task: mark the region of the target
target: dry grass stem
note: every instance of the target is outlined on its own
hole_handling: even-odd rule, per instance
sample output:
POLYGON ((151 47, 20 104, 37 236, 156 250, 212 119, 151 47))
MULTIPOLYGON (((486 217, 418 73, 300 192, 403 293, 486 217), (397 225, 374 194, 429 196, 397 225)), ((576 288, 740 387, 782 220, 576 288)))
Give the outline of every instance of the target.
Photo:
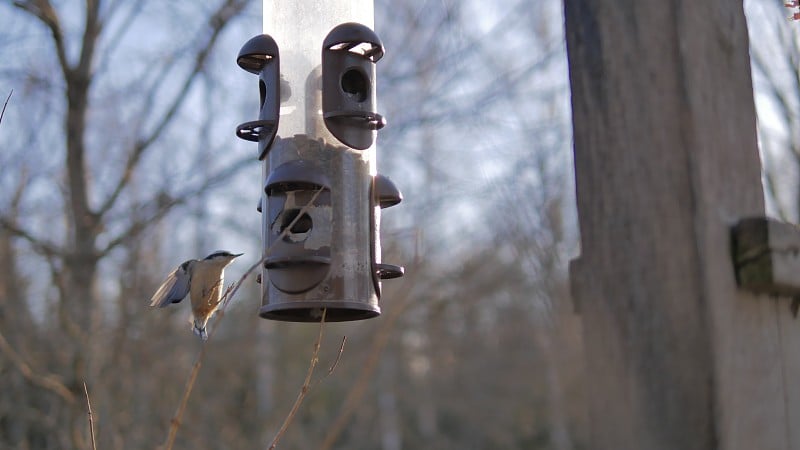
POLYGON ((97 450, 94 430, 93 417, 87 385, 84 381, 83 384, 86 399, 88 419, 92 449, 93 450, 97 450))

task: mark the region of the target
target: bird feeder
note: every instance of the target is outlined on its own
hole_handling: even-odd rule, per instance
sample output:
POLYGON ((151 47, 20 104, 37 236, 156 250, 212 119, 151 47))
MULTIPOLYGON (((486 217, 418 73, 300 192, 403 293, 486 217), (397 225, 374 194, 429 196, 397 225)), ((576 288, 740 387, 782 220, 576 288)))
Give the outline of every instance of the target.
POLYGON ((258 206, 262 216, 263 266, 261 278, 262 304, 259 313, 261 317, 283 321, 314 322, 321 320, 324 309, 326 321, 346 321, 370 318, 380 315, 381 280, 402 276, 403 267, 382 262, 380 247, 380 211, 403 200, 400 191, 387 177, 377 174, 375 144, 378 131, 386 122, 377 111, 376 64, 385 51, 381 41, 370 27, 373 22, 372 1, 350 1, 350 6, 337 8, 326 2, 303 0, 287 5, 265 3, 265 34, 252 39, 240 51, 238 63, 245 70, 259 75, 260 112, 259 121, 247 122, 236 129, 239 137, 259 142, 259 159, 263 161, 262 196, 258 206))

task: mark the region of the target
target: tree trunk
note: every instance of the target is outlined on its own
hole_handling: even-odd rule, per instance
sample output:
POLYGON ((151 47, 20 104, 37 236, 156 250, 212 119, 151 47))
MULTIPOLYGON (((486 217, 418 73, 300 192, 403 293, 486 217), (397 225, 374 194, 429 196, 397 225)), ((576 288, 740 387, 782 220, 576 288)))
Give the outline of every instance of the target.
MULTIPOLYGON (((64 66, 67 100, 67 112, 65 117, 66 147, 66 166, 72 234, 63 266, 64 278, 67 284, 66 296, 61 295, 62 320, 66 325, 73 342, 67 385, 79 399, 82 395, 82 383, 93 381, 88 369, 91 355, 89 344, 92 332, 92 319, 97 307, 94 288, 99 259, 96 250, 99 216, 92 211, 89 204, 89 174, 85 162, 86 146, 85 140, 94 49, 97 36, 99 2, 90 2, 86 16, 87 22, 79 61, 74 67, 64 66)), ((76 447, 84 446, 84 422, 79 404, 68 412, 72 430, 72 445, 76 447)))

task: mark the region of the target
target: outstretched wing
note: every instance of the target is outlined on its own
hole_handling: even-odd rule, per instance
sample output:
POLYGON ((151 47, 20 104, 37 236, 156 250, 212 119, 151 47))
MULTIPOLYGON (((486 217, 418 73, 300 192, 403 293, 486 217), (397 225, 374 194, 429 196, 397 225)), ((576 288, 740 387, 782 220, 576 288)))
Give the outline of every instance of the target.
POLYGON ((177 303, 185 298, 190 289, 190 276, 188 268, 191 261, 187 261, 170 273, 153 296, 151 298, 150 306, 157 307, 165 307, 172 303, 177 303))

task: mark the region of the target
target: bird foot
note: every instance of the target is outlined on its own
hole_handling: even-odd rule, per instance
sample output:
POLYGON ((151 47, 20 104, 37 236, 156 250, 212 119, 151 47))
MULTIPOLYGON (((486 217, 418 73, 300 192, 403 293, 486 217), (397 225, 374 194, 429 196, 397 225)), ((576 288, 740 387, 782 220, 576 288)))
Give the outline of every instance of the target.
POLYGON ((208 335, 206 329, 204 328, 201 329, 196 327, 193 327, 193 333, 201 338, 203 341, 207 341, 208 337, 208 335))

